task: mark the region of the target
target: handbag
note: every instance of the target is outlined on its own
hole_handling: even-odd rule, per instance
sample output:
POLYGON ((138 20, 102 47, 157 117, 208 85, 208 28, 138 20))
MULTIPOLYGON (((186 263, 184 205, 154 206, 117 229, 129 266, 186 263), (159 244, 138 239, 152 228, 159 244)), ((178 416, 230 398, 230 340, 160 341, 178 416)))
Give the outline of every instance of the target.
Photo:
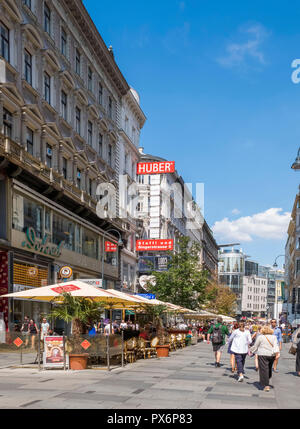
POLYGON ((288 352, 289 354, 296 355, 297 351, 297 348, 292 344, 288 352))
POLYGON ((271 346, 272 348, 272 354, 275 355, 278 353, 279 353, 279 348, 277 344, 275 346, 275 344, 273 345, 266 336, 267 335, 264 335, 267 340, 271 346))

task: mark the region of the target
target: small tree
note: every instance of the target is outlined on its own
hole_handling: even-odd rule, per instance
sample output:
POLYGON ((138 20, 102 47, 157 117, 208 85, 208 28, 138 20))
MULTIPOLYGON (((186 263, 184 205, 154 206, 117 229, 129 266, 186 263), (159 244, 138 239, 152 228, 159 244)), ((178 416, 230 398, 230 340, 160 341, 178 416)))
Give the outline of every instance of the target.
POLYGON ((177 305, 192 309, 198 308, 200 304, 204 302, 205 296, 206 286, 208 282, 208 274, 206 270, 202 270, 199 263, 199 254, 201 246, 195 242, 190 245, 190 237, 181 237, 179 240, 179 249, 177 253, 168 252, 170 256, 170 262, 168 271, 162 272, 153 271, 151 275, 155 276, 156 281, 155 285, 148 285, 151 292, 156 293, 161 300, 171 302, 177 305))
POLYGON ((72 322, 72 333, 76 336, 85 333, 87 325, 95 323, 99 318, 100 313, 103 309, 102 305, 91 300, 92 299, 81 297, 74 297, 69 293, 62 293, 63 303, 54 308, 50 314, 51 319, 61 319, 68 323, 72 322))
POLYGON ((235 316, 236 306, 236 295, 232 292, 230 288, 226 286, 217 284, 213 282, 212 284, 208 284, 206 290, 207 298, 205 303, 208 308, 220 314, 231 316, 235 316))

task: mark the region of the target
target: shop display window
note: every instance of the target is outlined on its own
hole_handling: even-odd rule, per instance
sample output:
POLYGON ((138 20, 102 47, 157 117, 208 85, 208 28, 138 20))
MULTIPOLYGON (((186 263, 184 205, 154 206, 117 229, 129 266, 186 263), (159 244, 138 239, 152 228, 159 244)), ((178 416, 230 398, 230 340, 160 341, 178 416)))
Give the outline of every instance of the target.
POLYGON ((75 251, 75 224, 67 219, 54 213, 53 216, 52 243, 59 245, 60 241, 64 241, 64 248, 69 249, 67 250, 75 251))
POLYGON ((82 251, 83 255, 96 259, 98 259, 98 236, 88 230, 84 228, 82 230, 82 251))

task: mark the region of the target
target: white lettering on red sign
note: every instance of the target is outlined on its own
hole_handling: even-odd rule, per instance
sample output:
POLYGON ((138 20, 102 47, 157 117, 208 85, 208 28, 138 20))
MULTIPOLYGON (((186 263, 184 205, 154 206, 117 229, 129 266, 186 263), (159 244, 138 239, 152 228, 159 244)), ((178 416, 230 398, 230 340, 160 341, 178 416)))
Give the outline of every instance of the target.
POLYGON ((108 252, 116 252, 117 250, 117 244, 112 243, 108 241, 106 241, 105 244, 105 251, 108 252))
POLYGON ((173 250, 173 246, 174 244, 173 239, 158 239, 156 240, 137 240, 136 243, 136 250, 139 251, 145 251, 150 250, 148 251, 155 250, 173 250))
POLYGON ((170 161, 168 162, 150 162, 138 163, 137 166, 137 174, 141 175, 152 174, 160 174, 171 173, 175 172, 175 161, 170 161))
POLYGON ((67 286, 63 286, 51 288, 53 291, 59 294, 65 293, 77 290, 80 290, 80 288, 74 285, 65 285, 67 286))

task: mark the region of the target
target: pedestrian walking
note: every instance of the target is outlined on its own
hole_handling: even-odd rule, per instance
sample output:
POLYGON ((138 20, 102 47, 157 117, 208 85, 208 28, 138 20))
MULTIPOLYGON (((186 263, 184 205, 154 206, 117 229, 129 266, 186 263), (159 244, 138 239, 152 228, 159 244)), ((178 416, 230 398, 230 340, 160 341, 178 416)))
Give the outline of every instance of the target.
POLYGON ((44 336, 47 336, 49 332, 50 327, 49 323, 48 323, 46 318, 44 318, 42 319, 41 328, 41 340, 45 339, 44 338, 44 336))
POLYGON ((269 381, 272 377, 272 369, 277 353, 279 353, 279 348, 276 336, 273 334, 273 330, 267 325, 262 327, 261 334, 257 338, 254 345, 249 349, 253 353, 257 353, 258 357, 259 373, 260 382, 261 386, 264 391, 270 391, 269 381))
POLYGON ((296 349, 296 371, 298 376, 300 377, 300 325, 293 334, 292 339, 292 344, 296 349))
MULTIPOLYGON (((228 344, 228 349, 227 351, 230 355, 230 361, 232 373, 234 373, 237 369, 234 352, 231 349, 232 341, 229 341, 228 344)), ((231 333, 232 333, 239 328, 239 326, 238 322, 234 322, 232 328, 231 333)))
POLYGON ((280 355, 280 351, 282 350, 282 332, 280 328, 277 324, 277 323, 276 319, 272 319, 271 322, 271 327, 273 330, 275 336, 276 336, 279 347, 279 352, 276 356, 273 367, 273 371, 277 373, 278 371, 278 369, 277 368, 280 355))
POLYGON ((252 339, 251 335, 249 331, 245 329, 245 322, 240 322, 238 328, 231 335, 228 342, 231 342, 231 350, 234 354, 236 363, 237 364, 238 382, 242 382, 244 378, 244 368, 246 357, 248 353, 249 347, 251 345, 252 339))
MULTIPOLYGON (((252 341, 251 346, 253 346, 254 345, 256 340, 260 334, 262 326, 260 325, 259 325, 254 328, 255 330, 252 336, 252 341)), ((259 370, 258 361, 258 356, 255 352, 254 357, 255 355, 255 370, 257 371, 259 370)))
POLYGON ((225 335, 229 336, 230 334, 227 326, 222 324, 222 317, 218 317, 217 319, 217 323, 212 325, 208 331, 207 338, 207 344, 209 344, 211 337, 212 341, 213 350, 215 353, 215 367, 220 367, 221 365, 220 366, 221 355, 223 351, 225 343, 225 335))
POLYGON ((33 319, 31 319, 28 325, 29 335, 30 333, 31 339, 31 348, 34 349, 35 345, 35 341, 38 331, 37 325, 36 324, 33 319))
POLYGON ((25 316, 24 319, 24 321, 22 325, 21 330, 22 334, 26 337, 25 342, 25 347, 29 346, 28 345, 29 339, 29 333, 30 335, 29 328, 29 320, 28 316, 25 316))

